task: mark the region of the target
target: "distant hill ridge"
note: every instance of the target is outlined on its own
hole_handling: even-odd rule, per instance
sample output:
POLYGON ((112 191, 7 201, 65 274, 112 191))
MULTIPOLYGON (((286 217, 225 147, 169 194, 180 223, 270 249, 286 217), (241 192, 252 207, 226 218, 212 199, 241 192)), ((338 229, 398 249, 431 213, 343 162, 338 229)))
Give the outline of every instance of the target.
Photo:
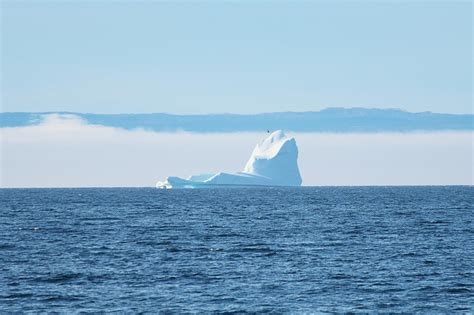
POLYGON ((6 112, 0 113, 0 127, 20 127, 40 124, 46 115, 56 114, 61 115, 76 115, 91 124, 127 129, 143 129, 152 131, 171 132, 178 131, 201 132, 246 132, 282 129, 286 131, 303 132, 380 132, 386 131, 400 132, 423 131, 460 130, 474 130, 474 114, 446 114, 427 112, 412 113, 398 109, 352 108, 328 108, 320 111, 302 112, 282 112, 255 114, 215 114, 193 115, 178 115, 162 113, 132 114, 101 114, 66 112, 6 112))

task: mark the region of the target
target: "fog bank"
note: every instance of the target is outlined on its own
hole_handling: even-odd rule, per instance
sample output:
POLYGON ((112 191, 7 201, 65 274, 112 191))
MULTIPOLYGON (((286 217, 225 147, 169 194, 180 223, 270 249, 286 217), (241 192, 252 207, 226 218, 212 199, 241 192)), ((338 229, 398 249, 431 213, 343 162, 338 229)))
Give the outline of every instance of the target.
MULTIPOLYGON (((129 130, 86 124, 78 117, 52 115, 39 125, 13 128, 0 128, 1 144, 1 168, 0 187, 53 187, 154 186, 156 181, 170 175, 183 177, 200 172, 238 171, 242 169, 254 147, 267 134, 257 133, 224 133, 220 134, 172 133, 161 133, 138 130, 129 130)), ((299 133, 287 133, 296 138, 299 150, 299 165, 304 185, 428 185, 473 184, 473 132, 432 132, 428 133, 383 133, 361 134, 299 133)))

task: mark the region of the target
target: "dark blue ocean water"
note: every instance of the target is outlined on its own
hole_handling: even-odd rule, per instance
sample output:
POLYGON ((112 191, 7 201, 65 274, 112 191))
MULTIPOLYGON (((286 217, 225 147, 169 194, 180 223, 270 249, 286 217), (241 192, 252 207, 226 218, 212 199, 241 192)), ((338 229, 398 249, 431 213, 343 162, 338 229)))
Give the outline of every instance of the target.
POLYGON ((412 312, 431 313, 474 312, 474 187, 365 187, 186 190, 127 189, 0 189, 0 310, 4 312, 17 311, 57 311, 61 312, 96 311, 149 311, 166 310, 176 312, 196 311, 265 312, 412 312))

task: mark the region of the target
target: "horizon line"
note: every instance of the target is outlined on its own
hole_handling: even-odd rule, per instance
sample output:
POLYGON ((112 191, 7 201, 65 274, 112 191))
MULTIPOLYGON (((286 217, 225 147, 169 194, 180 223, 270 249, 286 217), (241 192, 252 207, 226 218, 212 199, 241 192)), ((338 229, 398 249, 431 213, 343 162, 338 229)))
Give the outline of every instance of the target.
MULTIPOLYGON (((272 186, 258 185, 248 186, 242 185, 241 189, 289 189, 312 188, 330 188, 339 187, 344 188, 383 187, 474 187, 474 184, 388 184, 384 185, 312 185, 290 186, 272 186)), ((0 189, 154 189, 159 191, 162 190, 168 191, 170 190, 157 188, 154 186, 66 186, 62 187, 58 186, 50 187, 46 186, 28 187, 12 186, 14 187, 0 187, 0 189)), ((193 190, 199 189, 203 190, 216 189, 226 189, 226 187, 219 186, 221 187, 202 188, 204 187, 193 188, 193 190)), ((189 190, 187 189, 173 189, 176 190, 189 190)))

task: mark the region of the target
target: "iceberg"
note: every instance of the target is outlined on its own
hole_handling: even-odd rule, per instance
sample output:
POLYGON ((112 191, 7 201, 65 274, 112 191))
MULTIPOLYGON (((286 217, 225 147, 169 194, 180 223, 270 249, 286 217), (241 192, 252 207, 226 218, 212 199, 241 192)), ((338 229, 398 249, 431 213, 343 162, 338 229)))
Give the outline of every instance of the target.
POLYGON ((296 142, 294 138, 286 136, 280 129, 271 134, 259 144, 257 144, 245 166, 243 171, 235 173, 228 173, 220 172, 216 174, 203 174, 190 176, 186 179, 178 177, 170 176, 164 181, 157 182, 156 188, 209 188, 221 186, 228 187, 257 186, 301 186, 302 180, 297 163, 298 155, 298 150, 296 142))

